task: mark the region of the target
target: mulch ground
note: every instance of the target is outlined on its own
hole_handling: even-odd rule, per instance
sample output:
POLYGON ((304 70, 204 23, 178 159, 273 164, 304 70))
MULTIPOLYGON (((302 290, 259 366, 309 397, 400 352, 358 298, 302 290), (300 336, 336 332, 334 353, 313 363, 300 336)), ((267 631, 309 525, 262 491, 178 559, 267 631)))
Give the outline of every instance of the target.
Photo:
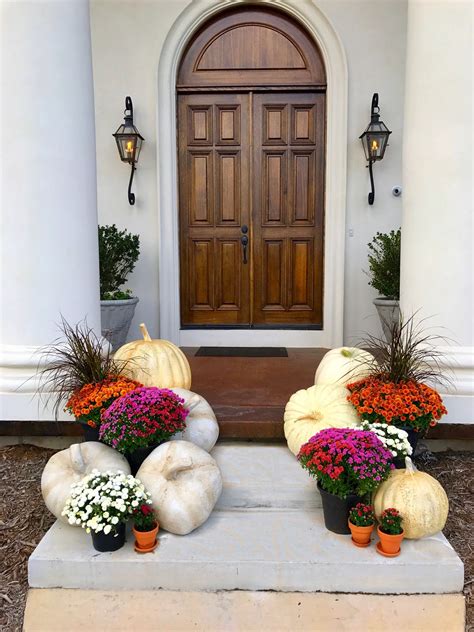
MULTIPOLYGON (((40 477, 45 464, 54 450, 24 445, 0 448, 0 631, 5 632, 21 632, 27 588, 27 559, 53 521, 42 500, 40 489, 40 477)), ((419 459, 417 465, 438 479, 447 491, 450 502, 450 513, 444 533, 465 564, 465 589, 467 612, 466 631, 474 632, 474 540, 472 526, 472 519, 474 515, 474 453, 461 453, 448 452, 434 455, 428 453, 419 459)))

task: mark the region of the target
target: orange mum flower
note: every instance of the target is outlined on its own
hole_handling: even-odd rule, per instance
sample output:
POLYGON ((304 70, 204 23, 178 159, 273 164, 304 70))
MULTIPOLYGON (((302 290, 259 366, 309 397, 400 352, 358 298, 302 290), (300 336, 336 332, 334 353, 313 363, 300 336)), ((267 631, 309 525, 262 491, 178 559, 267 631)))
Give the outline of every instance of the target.
POLYGON ((425 384, 419 383, 412 380, 398 383, 384 381, 373 376, 348 385, 348 389, 352 393, 347 397, 361 416, 371 422, 381 422, 398 426, 411 427, 416 431, 424 431, 433 426, 447 411, 438 392, 425 384))

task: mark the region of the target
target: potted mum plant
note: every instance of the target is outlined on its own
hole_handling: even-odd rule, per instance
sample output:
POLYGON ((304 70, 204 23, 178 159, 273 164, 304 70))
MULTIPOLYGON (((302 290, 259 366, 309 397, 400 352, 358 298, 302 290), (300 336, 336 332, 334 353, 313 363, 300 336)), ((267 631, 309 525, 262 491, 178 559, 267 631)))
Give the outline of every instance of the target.
POLYGON ((56 419, 61 408, 71 413, 83 427, 85 439, 99 441, 100 413, 118 397, 138 387, 140 383, 122 376, 122 372, 131 360, 117 361, 113 359, 109 345, 97 336, 85 321, 74 326, 62 319, 61 328, 62 336, 44 349, 42 361, 45 367, 39 371, 40 383, 39 391, 41 396, 45 395, 46 403, 51 403, 56 419))
POLYGON ((304 469, 317 480, 318 489, 321 493, 325 526, 330 531, 341 534, 349 534, 348 520, 350 510, 378 487, 388 476, 393 466, 391 462, 392 455, 374 433, 366 431, 346 428, 327 428, 318 433, 302 446, 297 458, 304 469))
POLYGON ((127 393, 113 402, 101 415, 100 439, 104 442, 125 455, 129 462, 133 475, 137 472, 144 459, 159 445, 168 440, 176 433, 184 430, 186 426, 186 418, 189 412, 183 405, 185 401, 171 390, 154 387, 141 387, 127 393))
POLYGON ((395 426, 379 422, 372 423, 367 420, 363 420, 361 424, 362 429, 374 432, 379 438, 388 450, 392 453, 393 461, 396 469, 401 469, 405 468, 405 458, 412 455, 413 451, 408 438, 408 433, 404 430, 395 426))
POLYGON ((414 454, 419 437, 424 435, 447 411, 438 392, 425 382, 436 382, 441 383, 449 381, 442 373, 439 361, 440 355, 436 350, 433 343, 441 337, 425 333, 422 328, 422 323, 415 324, 415 315, 405 320, 401 315, 399 320, 392 324, 390 341, 370 335, 363 341, 363 346, 370 348, 377 360, 377 365, 367 366, 370 375, 347 386, 350 392, 348 399, 354 406, 362 419, 374 423, 382 423, 395 426, 407 432, 409 441, 414 454))
POLYGON ((140 481, 132 476, 119 472, 100 472, 94 469, 90 474, 71 486, 71 492, 62 513, 71 525, 78 525, 92 535, 92 542, 95 549, 100 552, 113 551, 120 549, 125 544, 125 524, 132 515, 137 507, 151 502, 150 496, 140 481))
POLYGON ((369 252, 368 258, 369 264, 369 285, 376 289, 381 296, 372 300, 377 309, 385 336, 389 341, 392 322, 399 320, 400 266, 401 242, 401 229, 387 233, 377 232, 372 241, 368 244, 369 252))
POLYGON ((113 352, 125 343, 132 319, 139 299, 131 295, 131 290, 124 290, 120 288, 126 283, 128 277, 133 270, 138 259, 140 246, 138 235, 134 235, 125 230, 121 231, 114 225, 99 226, 98 232, 99 242, 100 286, 102 334, 111 344, 113 352))
POLYGON ((389 557, 394 557, 400 555, 400 546, 404 536, 404 532, 402 526, 402 517, 397 509, 393 508, 388 508, 380 515, 379 525, 377 530, 380 540, 376 547, 378 552, 383 555, 389 557))
POLYGON ((157 520, 151 504, 151 499, 145 503, 140 504, 133 512, 133 533, 135 537, 135 550, 140 553, 152 552, 157 547, 157 535, 159 528, 159 524, 157 520))
POLYGON ((352 541, 356 547, 367 547, 370 543, 371 536, 375 523, 375 517, 373 507, 362 503, 359 503, 349 511, 349 526, 352 536, 352 541))

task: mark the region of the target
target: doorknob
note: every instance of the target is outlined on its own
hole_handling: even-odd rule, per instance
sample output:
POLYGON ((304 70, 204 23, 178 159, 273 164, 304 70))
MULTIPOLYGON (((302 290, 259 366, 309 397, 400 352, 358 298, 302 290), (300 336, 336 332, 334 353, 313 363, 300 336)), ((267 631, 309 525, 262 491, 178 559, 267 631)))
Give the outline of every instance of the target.
POLYGON ((249 238, 245 234, 241 236, 241 241, 243 249, 243 263, 246 264, 248 263, 247 258, 247 248, 249 240, 249 238))

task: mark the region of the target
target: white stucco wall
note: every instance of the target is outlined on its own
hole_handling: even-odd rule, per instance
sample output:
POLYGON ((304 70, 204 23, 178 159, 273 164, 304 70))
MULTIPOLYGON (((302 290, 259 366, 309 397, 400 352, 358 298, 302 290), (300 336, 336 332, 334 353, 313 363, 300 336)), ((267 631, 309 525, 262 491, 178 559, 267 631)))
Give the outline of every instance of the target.
MULTIPOLYGON (((182 0, 137 0, 129 1, 91 0, 91 20, 93 51, 97 141, 98 197, 100 223, 114 223, 141 235, 141 256, 128 285, 140 299, 129 338, 137 337, 137 323, 146 321, 151 334, 158 336, 158 216, 156 151, 157 135, 157 83, 158 61, 165 38, 174 21, 189 2, 182 0), (120 123, 126 94, 134 101, 135 123, 145 139, 134 184, 137 202, 132 208, 127 202, 128 167, 119 161, 112 134, 120 123)), ((406 0, 363 1, 353 0, 318 0, 315 4, 325 12, 339 35, 346 50, 349 72, 348 155, 344 339, 346 343, 355 340, 365 331, 377 331, 379 326, 372 302, 375 293, 367 284, 367 278, 363 271, 367 266, 367 243, 377 231, 385 232, 400 225, 402 200, 391 195, 392 186, 401 184, 401 158, 405 65, 406 27, 406 0), (382 118, 393 132, 385 159, 375 166, 376 201, 371 208, 367 202, 369 180, 359 136, 368 123, 372 93, 379 92, 382 118)))

